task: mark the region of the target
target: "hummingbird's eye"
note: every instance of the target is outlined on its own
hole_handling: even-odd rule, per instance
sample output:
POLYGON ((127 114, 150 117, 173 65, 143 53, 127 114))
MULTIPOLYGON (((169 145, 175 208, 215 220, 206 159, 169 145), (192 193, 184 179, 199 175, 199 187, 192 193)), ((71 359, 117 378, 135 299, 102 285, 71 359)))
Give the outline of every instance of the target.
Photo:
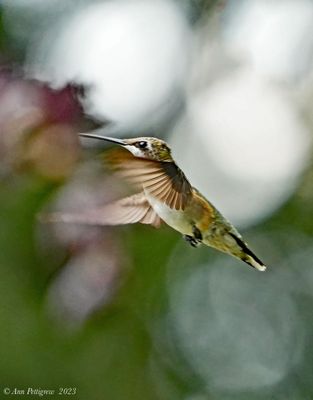
POLYGON ((141 149, 145 149, 147 146, 147 142, 145 141, 141 141, 137 143, 137 146, 141 149))

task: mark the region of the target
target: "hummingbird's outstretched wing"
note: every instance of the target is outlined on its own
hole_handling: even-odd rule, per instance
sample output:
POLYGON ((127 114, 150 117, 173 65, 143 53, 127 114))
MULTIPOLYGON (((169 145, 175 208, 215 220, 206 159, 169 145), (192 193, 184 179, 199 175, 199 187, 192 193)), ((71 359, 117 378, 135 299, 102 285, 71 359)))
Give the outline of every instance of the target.
POLYGON ((171 208, 178 210, 184 210, 191 196, 192 188, 184 174, 174 162, 163 161, 159 161, 136 157, 126 150, 122 148, 117 148, 105 153, 105 159, 108 165, 122 178, 127 180, 130 184, 134 185, 141 190, 146 191, 151 195, 163 202, 171 208))
POLYGON ((162 221, 160 217, 156 214, 148 202, 143 192, 134 195, 127 197, 97 208, 75 213, 58 212, 42 215, 40 219, 44 222, 55 222, 74 223, 99 226, 104 225, 119 225, 130 224, 139 222, 145 224, 149 224, 155 227, 159 227, 162 221))

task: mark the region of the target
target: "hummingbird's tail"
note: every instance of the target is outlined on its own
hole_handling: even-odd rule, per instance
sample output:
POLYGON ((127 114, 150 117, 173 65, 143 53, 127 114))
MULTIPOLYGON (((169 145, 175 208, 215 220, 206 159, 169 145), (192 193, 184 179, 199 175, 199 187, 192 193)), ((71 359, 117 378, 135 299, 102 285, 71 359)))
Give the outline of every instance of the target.
POLYGON ((230 232, 229 233, 229 234, 235 241, 241 250, 241 252, 236 256, 246 263, 256 269, 260 271, 265 271, 266 267, 262 261, 252 252, 244 241, 238 236, 230 232))
POLYGON ((243 261, 259 271, 265 271, 266 267, 262 261, 251 251, 240 235, 233 226, 229 224, 223 220, 225 225, 214 231, 214 233, 204 237, 203 243, 207 245, 215 248, 223 252, 233 256, 243 261), (228 225, 225 227, 226 223, 228 225))

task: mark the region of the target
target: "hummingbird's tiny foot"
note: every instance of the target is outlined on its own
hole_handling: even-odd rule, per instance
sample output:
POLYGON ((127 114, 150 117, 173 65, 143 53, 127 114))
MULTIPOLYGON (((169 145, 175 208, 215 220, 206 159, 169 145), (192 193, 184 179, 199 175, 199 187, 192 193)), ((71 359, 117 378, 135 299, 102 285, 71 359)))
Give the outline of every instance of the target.
POLYGON ((192 230, 194 238, 199 242, 201 242, 203 238, 202 235, 201 231, 194 225, 193 224, 192 230))
POLYGON ((183 236, 186 241, 193 247, 198 247, 201 243, 202 242, 198 240, 194 237, 190 235, 185 235, 183 236))

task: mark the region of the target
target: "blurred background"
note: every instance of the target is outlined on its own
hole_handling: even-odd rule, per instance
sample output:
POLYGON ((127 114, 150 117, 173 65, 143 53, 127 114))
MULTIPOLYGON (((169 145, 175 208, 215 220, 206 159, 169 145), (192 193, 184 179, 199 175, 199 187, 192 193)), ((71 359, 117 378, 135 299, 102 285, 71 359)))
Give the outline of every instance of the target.
POLYGON ((313 398, 313 186, 312 139, 313 117, 313 1, 309 0, 102 0, 2 0, 0 11, 0 247, 0 388, 40 388, 44 389, 77 388, 76 398, 122 400, 231 400, 278 399, 305 400, 313 398), (82 211, 120 197, 125 189, 106 172, 98 156, 107 145, 88 140, 79 141, 77 133, 99 128, 99 133, 121 137, 158 136, 172 145, 175 158, 193 184, 242 231, 252 248, 269 267, 266 273, 260 274, 238 261, 208 248, 193 249, 174 231, 164 226, 157 230, 149 226, 107 227, 40 223, 38 215, 49 210, 82 211))

